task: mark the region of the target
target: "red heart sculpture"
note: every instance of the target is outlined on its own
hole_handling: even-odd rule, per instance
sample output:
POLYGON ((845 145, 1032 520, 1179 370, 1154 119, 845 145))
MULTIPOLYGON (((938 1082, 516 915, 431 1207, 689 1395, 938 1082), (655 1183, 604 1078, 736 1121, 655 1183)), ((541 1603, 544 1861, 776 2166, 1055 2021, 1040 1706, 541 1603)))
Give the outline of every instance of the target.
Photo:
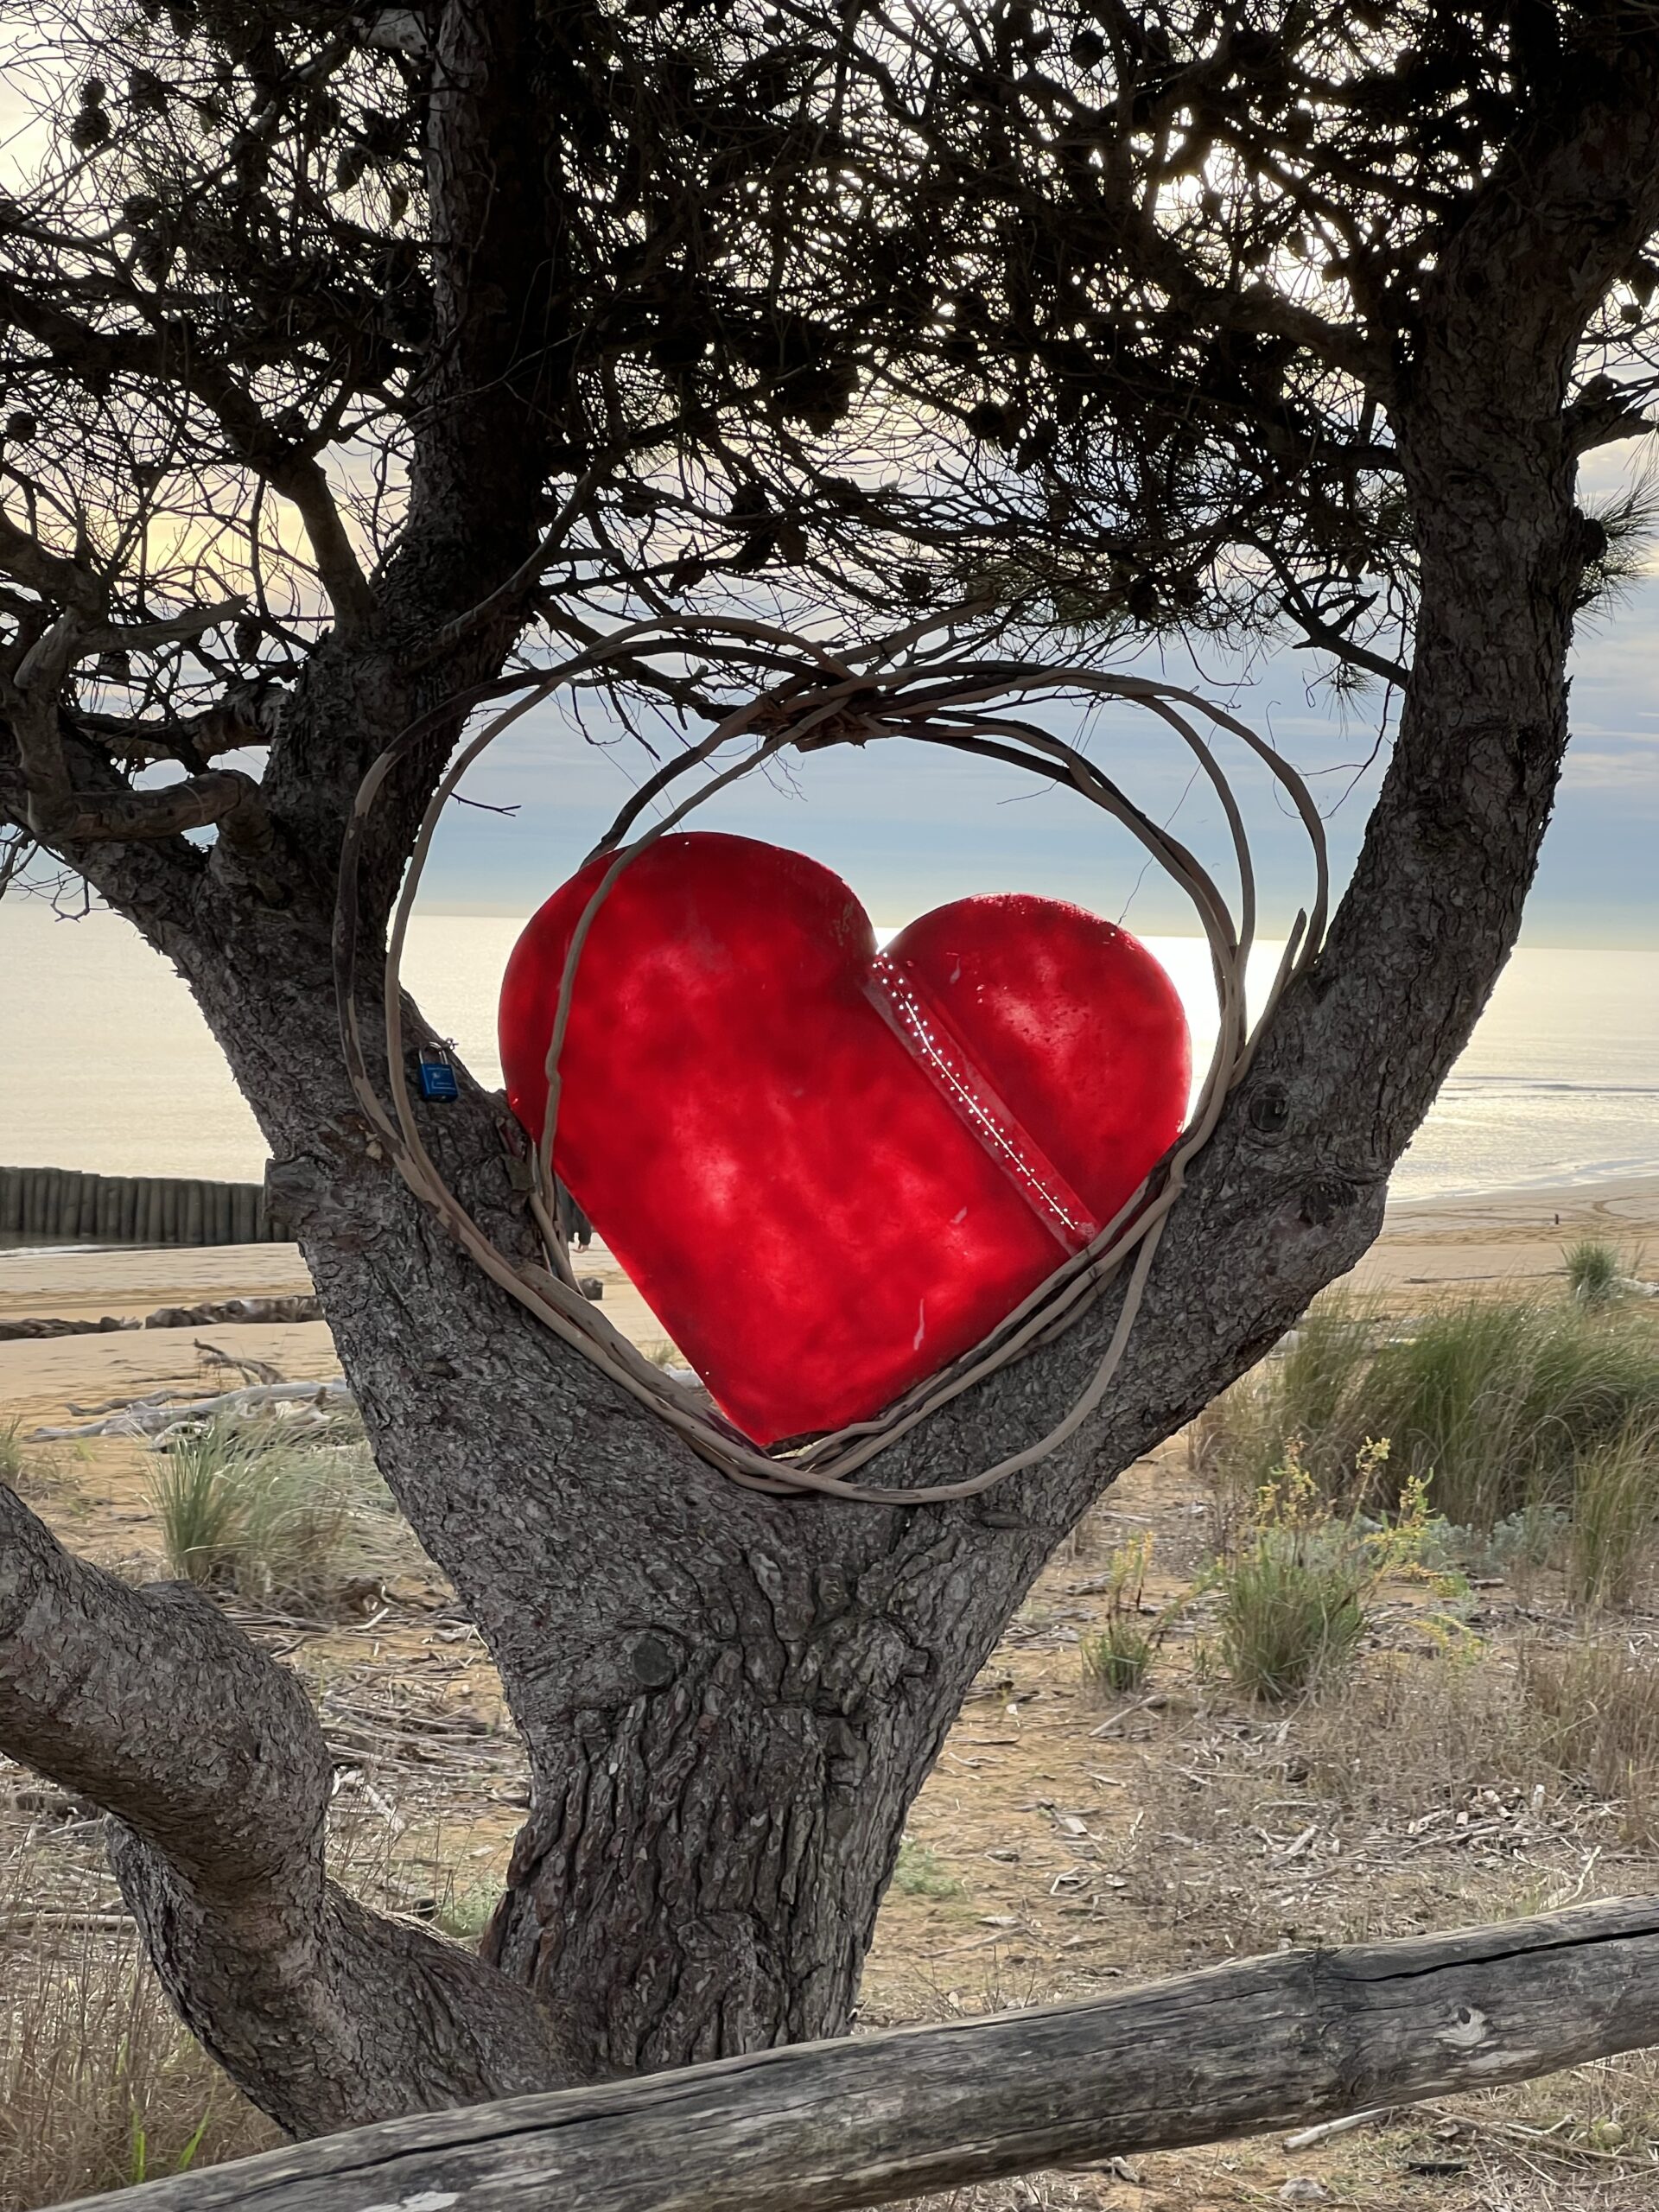
MULTIPOLYGON (((1166 973, 1135 938, 1077 906, 1021 893, 966 899, 921 916, 879 954, 870 921, 848 885, 806 856, 723 833, 664 836, 624 868, 599 909, 580 955, 563 1053, 554 1163, 559 1174, 728 1417, 762 1445, 867 1417, 977 1342, 1120 1209, 1178 1135, 1187 1103, 1191 1053, 1181 1003, 1166 973)), ((569 940, 609 859, 590 861, 531 918, 509 959, 499 1009, 500 1052, 513 1113, 537 1137, 546 1105, 545 1057, 569 940)))

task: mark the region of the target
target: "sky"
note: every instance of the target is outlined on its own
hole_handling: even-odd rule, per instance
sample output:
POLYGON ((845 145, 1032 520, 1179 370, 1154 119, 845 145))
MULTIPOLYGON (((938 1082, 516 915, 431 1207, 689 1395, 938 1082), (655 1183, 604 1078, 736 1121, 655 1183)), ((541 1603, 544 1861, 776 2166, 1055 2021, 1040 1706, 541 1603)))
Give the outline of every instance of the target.
MULTIPOLYGON (((877 923, 895 925, 941 902, 976 892, 1025 889, 1075 899, 1146 933, 1187 932, 1195 926, 1181 898, 1094 809, 996 766, 898 741, 810 757, 766 785, 753 778, 700 814, 694 823, 804 849, 848 879, 877 923)), ((1569 758, 1522 940, 1537 946, 1659 947, 1659 572, 1585 628, 1573 653, 1569 758)), ((563 881, 650 765, 638 746, 599 725, 582 730, 551 702, 500 738, 461 787, 480 807, 451 806, 422 887, 427 909, 525 914, 563 881)), ((1193 686, 1272 738, 1307 778, 1325 823, 1338 884, 1350 869, 1385 761, 1382 694, 1343 709, 1310 683, 1312 656, 1284 647, 1247 664, 1224 654, 1144 653, 1132 669, 1193 686)), ((1119 706, 1094 715, 1081 741, 1150 812, 1218 868, 1224 863, 1218 812, 1160 726, 1119 706)), ((1308 894, 1306 849, 1283 804, 1247 768, 1240 781, 1261 879, 1265 933, 1277 937, 1308 894)), ((1048 719, 1058 734, 1079 736, 1077 714, 1057 709, 1048 719)))

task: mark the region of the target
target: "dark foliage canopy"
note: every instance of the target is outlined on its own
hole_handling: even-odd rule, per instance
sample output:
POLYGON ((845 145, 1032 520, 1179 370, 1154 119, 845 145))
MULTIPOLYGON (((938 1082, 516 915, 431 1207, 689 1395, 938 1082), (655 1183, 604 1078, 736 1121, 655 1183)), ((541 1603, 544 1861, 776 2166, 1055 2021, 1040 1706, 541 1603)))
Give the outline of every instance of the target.
MULTIPOLYGON (((1425 298, 1484 180, 1523 194, 1529 167, 1607 86, 1651 10, 1623 5, 544 5, 527 25, 522 147, 543 221, 480 288, 477 244, 431 215, 433 110, 448 97, 423 10, 124 3, 29 16, 10 70, 36 118, 0 215, 0 561, 13 674, 69 608, 83 632, 64 663, 73 735, 122 781, 158 760, 199 777, 214 757, 267 741, 319 635, 372 626, 396 605, 435 664, 480 613, 409 574, 410 538, 441 532, 450 469, 515 465, 487 612, 512 611, 518 650, 582 636, 622 607, 836 604, 855 623, 972 601, 1101 643, 1160 626, 1242 630, 1288 620, 1345 670, 1393 677, 1412 601, 1414 553, 1389 423, 1425 298), (478 450, 437 464, 428 432, 487 375, 500 404, 476 410, 478 450)), ((1571 410, 1580 447, 1630 434, 1652 393, 1655 263, 1641 247, 1586 327, 1571 410)), ((170 830, 252 802, 221 776, 144 824, 170 830)))

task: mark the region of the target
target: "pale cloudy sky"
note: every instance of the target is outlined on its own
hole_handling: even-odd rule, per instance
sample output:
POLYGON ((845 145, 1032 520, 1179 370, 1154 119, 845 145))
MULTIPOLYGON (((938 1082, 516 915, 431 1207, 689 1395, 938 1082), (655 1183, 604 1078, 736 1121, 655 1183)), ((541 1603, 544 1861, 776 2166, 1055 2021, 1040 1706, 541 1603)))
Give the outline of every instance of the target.
MULTIPOLYGON (((1025 888, 1075 899, 1149 933, 1191 928, 1184 906, 1094 810, 992 766, 898 743, 810 758, 789 781, 745 785, 696 818, 699 824, 764 836, 810 851, 851 881, 878 922, 897 923, 944 899, 977 890, 1025 888)), ((1524 941, 1541 945, 1659 945, 1659 578, 1648 575, 1582 634, 1573 657, 1571 754, 1529 911, 1524 941)), ((468 779, 465 791, 489 805, 518 807, 513 817, 454 807, 435 846, 424 893, 432 905, 523 914, 565 878, 641 775, 645 757, 631 744, 594 742, 550 705, 510 731, 468 779)), ((1198 670, 1173 655, 1162 665, 1172 680, 1194 683, 1272 737, 1307 776, 1326 823, 1338 880, 1346 875, 1382 772, 1376 747, 1380 698, 1340 715, 1323 695, 1307 696, 1308 657, 1285 649, 1247 669, 1211 654, 1198 670)), ((1158 727, 1117 708, 1095 717, 1089 749, 1158 818, 1218 865, 1222 851, 1217 813, 1158 727)), ((1302 848, 1280 801, 1246 773, 1250 826, 1263 884, 1265 930, 1276 936, 1303 898, 1302 848)), ((1061 714, 1052 726, 1070 736, 1078 725, 1061 714)))

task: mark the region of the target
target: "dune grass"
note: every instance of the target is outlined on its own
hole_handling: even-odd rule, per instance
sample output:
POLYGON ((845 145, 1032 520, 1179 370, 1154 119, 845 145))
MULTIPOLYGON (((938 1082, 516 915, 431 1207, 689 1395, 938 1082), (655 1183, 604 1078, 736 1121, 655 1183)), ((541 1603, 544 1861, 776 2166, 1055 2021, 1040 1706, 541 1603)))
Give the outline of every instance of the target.
POLYGON ((349 1582, 391 1571, 412 1544, 358 1429, 347 1423, 291 1437, 279 1421, 215 1421, 181 1434, 162 1453, 149 1487, 169 1567, 181 1578, 248 1598, 325 1611, 349 1582))
POLYGON ((1659 1338, 1643 1313, 1560 1298, 1447 1301, 1407 1327, 1391 1327, 1372 1305, 1338 1296, 1313 1308, 1287 1349, 1224 1396, 1200 1423, 1198 1447, 1219 1481, 1248 1497, 1294 1446, 1325 1496, 1343 1510, 1386 1510, 1391 1502, 1375 1478, 1357 1491, 1354 1471, 1367 1437, 1387 1437, 1392 1445, 1387 1485, 1427 1484, 1432 1509, 1451 1524, 1484 1531, 1540 1505, 1573 1510, 1582 1482, 1604 1492, 1598 1509, 1630 1515, 1638 1493, 1659 1499, 1659 1338))
POLYGON ((1605 1303, 1616 1295, 1624 1273, 1618 1254, 1613 1246, 1603 1240, 1589 1238, 1579 1240, 1564 1249, 1563 1262, 1572 1295, 1587 1305, 1605 1303))

